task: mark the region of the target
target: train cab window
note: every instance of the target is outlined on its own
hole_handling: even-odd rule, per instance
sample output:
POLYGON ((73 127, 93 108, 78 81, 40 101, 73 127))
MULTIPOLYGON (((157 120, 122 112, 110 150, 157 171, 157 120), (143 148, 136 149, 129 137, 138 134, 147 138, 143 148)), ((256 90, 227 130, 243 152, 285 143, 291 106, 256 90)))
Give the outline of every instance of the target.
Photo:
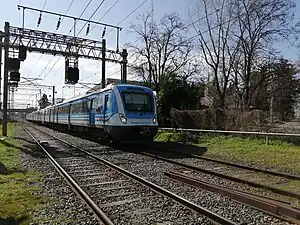
POLYGON ((123 92, 123 100, 125 104, 125 107, 127 111, 146 112, 153 112, 153 101, 152 96, 146 93, 141 93, 127 92, 123 92))

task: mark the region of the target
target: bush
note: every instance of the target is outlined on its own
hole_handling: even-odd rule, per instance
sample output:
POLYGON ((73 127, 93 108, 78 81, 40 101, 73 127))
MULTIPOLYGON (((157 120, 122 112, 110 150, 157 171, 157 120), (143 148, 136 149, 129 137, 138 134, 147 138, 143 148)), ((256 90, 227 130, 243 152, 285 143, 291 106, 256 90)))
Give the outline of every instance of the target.
POLYGON ((253 110, 248 112, 244 112, 237 110, 233 110, 226 112, 224 116, 218 118, 216 113, 213 109, 195 110, 178 110, 172 107, 170 112, 171 120, 171 126, 175 128, 200 129, 215 129, 218 127, 222 127, 222 129, 227 130, 265 130, 267 129, 265 121, 266 116, 264 112, 260 110, 253 110))
POLYGON ((171 117, 171 121, 172 127, 181 128, 202 129, 207 129, 211 128, 214 124, 212 111, 208 109, 200 110, 178 110, 172 107, 170 113, 171 117))

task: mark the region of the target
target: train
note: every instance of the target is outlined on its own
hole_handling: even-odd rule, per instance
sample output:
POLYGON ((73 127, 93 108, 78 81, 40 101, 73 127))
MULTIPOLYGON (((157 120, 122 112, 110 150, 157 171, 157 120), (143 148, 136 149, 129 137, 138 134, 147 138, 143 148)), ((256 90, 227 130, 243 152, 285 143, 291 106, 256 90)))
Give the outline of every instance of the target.
POLYGON ((32 122, 64 130, 82 132, 86 135, 108 143, 135 143, 152 141, 157 133, 158 127, 156 101, 153 90, 147 87, 129 84, 111 84, 103 89, 67 100, 62 102, 33 112, 26 115, 26 120, 32 122))

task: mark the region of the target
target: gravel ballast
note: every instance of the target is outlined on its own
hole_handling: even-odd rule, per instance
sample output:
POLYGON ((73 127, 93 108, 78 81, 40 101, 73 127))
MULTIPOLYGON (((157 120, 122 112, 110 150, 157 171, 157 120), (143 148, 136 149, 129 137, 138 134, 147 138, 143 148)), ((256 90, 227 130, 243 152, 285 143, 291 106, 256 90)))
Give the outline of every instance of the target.
MULTIPOLYGON (((231 200, 231 199, 211 192, 203 191, 181 183, 175 182, 167 178, 163 174, 163 172, 173 170, 181 172, 186 172, 184 168, 142 155, 104 147, 99 144, 66 134, 63 134, 56 131, 45 128, 39 127, 39 129, 47 130, 48 133, 63 139, 68 142, 88 150, 94 154, 98 155, 107 160, 118 165, 127 170, 145 178, 146 179, 157 184, 197 204, 238 223, 245 222, 248 224, 290 224, 249 207, 231 200)), ((228 187, 232 187, 238 190, 248 190, 253 188, 243 184, 239 184, 209 175, 201 173, 197 173, 197 178, 210 182, 224 185, 228 187)), ((188 163, 188 158, 182 161, 188 163)), ((202 165, 205 169, 205 162, 202 162, 202 165)), ((203 221, 198 224, 207 224, 203 221)), ((207 163, 207 167, 209 168, 211 164, 207 163)), ((175 215, 170 217, 175 219, 175 215)), ((186 225, 190 223, 182 223, 186 225)), ((182 208, 183 212, 186 210, 182 208)), ((178 224, 174 222, 171 224, 178 224)), ((179 162, 181 159, 177 159, 179 162)))
POLYGON ((63 224, 73 224, 88 225, 99 224, 87 207, 72 190, 67 184, 66 182, 54 168, 53 166, 36 145, 32 141, 22 128, 17 128, 15 136, 22 144, 22 151, 20 159, 21 161, 21 165, 24 169, 39 172, 42 176, 39 182, 30 185, 37 185, 40 190, 32 194, 38 194, 43 196, 47 199, 47 203, 38 208, 31 213, 34 219, 31 225, 36 224, 42 225, 63 224))

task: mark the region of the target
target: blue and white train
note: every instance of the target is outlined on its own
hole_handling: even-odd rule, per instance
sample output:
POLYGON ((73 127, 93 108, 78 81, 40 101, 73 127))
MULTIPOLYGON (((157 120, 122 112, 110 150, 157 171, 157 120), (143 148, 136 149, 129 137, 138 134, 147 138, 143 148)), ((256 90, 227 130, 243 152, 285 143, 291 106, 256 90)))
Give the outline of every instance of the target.
POLYGON ((56 104, 29 114, 26 116, 26 120, 34 122, 70 130, 77 131, 88 132, 88 135, 109 141, 126 142, 152 141, 158 130, 157 114, 155 97, 152 90, 146 87, 134 85, 122 84, 108 86, 104 89, 56 104))

